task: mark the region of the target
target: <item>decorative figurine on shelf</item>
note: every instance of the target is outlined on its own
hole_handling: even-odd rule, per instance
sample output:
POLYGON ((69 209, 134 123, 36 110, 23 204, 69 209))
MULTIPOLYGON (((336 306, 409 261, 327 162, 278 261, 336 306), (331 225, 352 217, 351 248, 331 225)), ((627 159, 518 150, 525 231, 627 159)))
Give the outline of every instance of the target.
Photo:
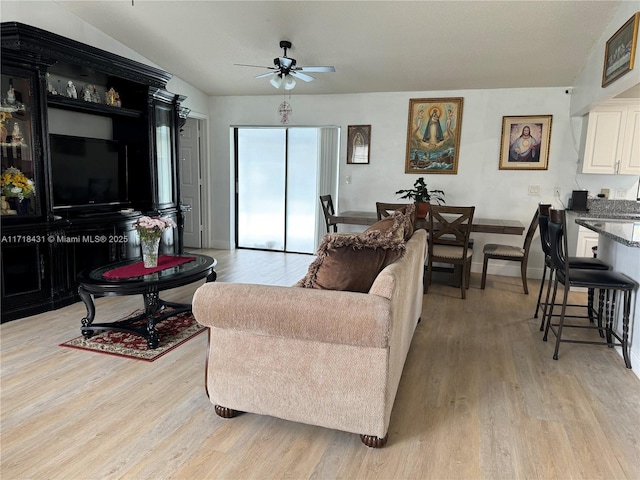
POLYGON ((8 92, 7 90, 6 97, 6 103, 9 105, 15 105, 16 101, 15 91, 12 82, 10 82, 8 92))
POLYGON ((19 145, 17 144, 22 144, 23 140, 23 137, 18 122, 14 122, 14 124, 12 132, 12 139, 11 143, 14 144, 19 145))
POLYGON ((3 194, 0 198, 0 202, 1 214, 4 215, 15 214, 18 213, 14 210, 12 210, 5 196, 3 194))
POLYGON ((12 117, 11 113, 2 111, 4 112, 0 112, 0 143, 5 143, 8 135, 8 131, 5 125, 8 120, 12 118, 12 117))
POLYGON ((67 83, 67 96, 70 98, 77 99, 77 91, 75 86, 71 80, 70 79, 67 83))
POLYGON ((82 92, 83 100, 87 102, 92 102, 92 96, 94 88, 92 84, 87 84, 83 87, 82 92))
POLYGON ((120 107, 122 106, 120 97, 118 93, 116 91, 115 101, 115 105, 116 107, 120 107))
POLYGON ((101 100, 100 94, 97 91, 96 87, 94 85, 92 95, 92 102, 95 103, 102 103, 101 100))
POLYGON ((111 88, 106 92, 105 97, 105 103, 110 106, 115 106, 116 102, 116 96, 117 94, 113 88, 111 88))
POLYGON ((52 83, 51 82, 49 73, 47 73, 46 76, 47 87, 47 91, 48 93, 53 95, 57 95, 57 91, 54 88, 52 83))

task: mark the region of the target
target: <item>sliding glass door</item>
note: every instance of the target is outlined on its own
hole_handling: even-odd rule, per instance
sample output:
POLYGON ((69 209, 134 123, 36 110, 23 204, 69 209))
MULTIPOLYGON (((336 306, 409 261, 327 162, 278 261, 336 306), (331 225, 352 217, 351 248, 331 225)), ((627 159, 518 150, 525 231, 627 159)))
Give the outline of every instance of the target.
POLYGON ((236 183, 237 187, 236 206, 236 243, 239 248, 250 248, 303 253, 311 253, 315 251, 318 202, 319 142, 319 128, 246 128, 235 128, 236 150, 236 183))

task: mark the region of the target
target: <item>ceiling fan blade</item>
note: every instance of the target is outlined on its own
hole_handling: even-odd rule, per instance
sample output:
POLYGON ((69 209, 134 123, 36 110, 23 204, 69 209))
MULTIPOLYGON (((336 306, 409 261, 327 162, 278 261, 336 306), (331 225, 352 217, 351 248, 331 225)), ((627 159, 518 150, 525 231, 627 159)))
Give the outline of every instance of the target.
POLYGON ((269 72, 258 75, 254 78, 264 78, 273 75, 275 75, 279 72, 274 71, 273 72, 269 72))
POLYGON ((303 67, 296 67, 295 69, 296 71, 313 72, 334 72, 336 71, 334 66, 307 66, 303 67))
POLYGON ((289 72, 289 73, 297 78, 298 78, 306 82, 314 81, 314 77, 298 71, 293 71, 293 70, 289 72))
POLYGON ((275 68, 271 66, 272 67, 268 66, 253 65, 245 64, 234 64, 234 66, 253 67, 257 68, 270 69, 275 70, 275 68))

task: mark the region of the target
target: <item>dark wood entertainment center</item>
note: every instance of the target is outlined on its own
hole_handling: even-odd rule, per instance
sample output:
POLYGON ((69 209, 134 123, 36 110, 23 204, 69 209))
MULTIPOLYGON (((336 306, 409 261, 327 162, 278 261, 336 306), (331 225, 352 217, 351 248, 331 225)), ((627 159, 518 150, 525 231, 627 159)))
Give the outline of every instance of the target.
POLYGON ((185 97, 168 92, 165 87, 172 74, 37 28, 16 22, 0 24, 2 65, 0 95, 2 136, 0 144, 2 174, 16 168, 32 182, 34 194, 26 194, 21 201, 12 193, 3 192, 3 208, 1 217, 2 323, 64 306, 79 300, 77 274, 111 262, 140 256, 139 239, 132 224, 142 215, 160 215, 172 218, 179 227, 165 231, 161 245, 161 253, 182 253, 183 220, 180 205, 180 183, 177 157, 179 150, 179 128, 185 123, 188 110, 180 106, 185 97), (76 168, 58 166, 52 137, 68 136, 81 145, 76 168), (127 156, 111 166, 82 150, 82 140, 115 145, 127 156), (54 194, 54 187, 69 181, 68 175, 76 176, 71 180, 80 186, 85 179, 88 185, 102 185, 101 196, 94 198, 83 191, 76 197, 62 201, 59 193, 54 194), (107 178, 97 178, 102 168, 107 178), (118 177, 119 187, 110 186, 118 177))

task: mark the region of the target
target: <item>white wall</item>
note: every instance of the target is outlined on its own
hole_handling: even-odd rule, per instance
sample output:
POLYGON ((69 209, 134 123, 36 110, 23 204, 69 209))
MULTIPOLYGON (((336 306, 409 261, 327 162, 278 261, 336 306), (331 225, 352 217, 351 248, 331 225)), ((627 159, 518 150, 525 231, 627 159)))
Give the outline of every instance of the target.
MULTIPOLYGON (((404 174, 409 98, 464 97, 458 175, 434 174, 423 175, 429 187, 445 190, 448 205, 475 205, 477 217, 516 218, 528 227, 538 202, 554 203, 553 186, 562 187, 564 204, 572 190, 590 183, 582 180, 577 184, 578 139, 574 140, 573 129, 581 130, 580 121, 569 117, 570 96, 565 93, 565 88, 511 89, 450 91, 435 91, 313 96, 304 95, 302 87, 295 90, 288 101, 292 106, 291 125, 339 125, 343 132, 340 152, 338 209, 343 210, 375 210, 375 201, 399 201, 394 191, 411 187, 419 174, 404 174), (502 116, 553 114, 548 171, 516 171, 498 170, 502 116), (367 165, 346 165, 346 126, 355 124, 368 124, 372 125, 371 144, 371 163, 367 165), (528 196, 529 184, 541 185, 540 196, 528 196), (352 184, 346 184, 346 175, 351 176, 352 184)), ((230 125, 279 125, 278 105, 283 101, 282 95, 267 96, 211 98, 210 106, 213 173, 213 223, 208 245, 218 248, 233 248, 233 220, 231 208, 233 204, 231 140, 230 125)), ((474 271, 481 271, 483 244, 497 242, 521 245, 524 237, 503 235, 474 234, 475 242, 474 271)), ((614 189, 638 181, 632 177, 590 176, 597 186, 597 194, 601 186, 614 189)), ((541 275, 542 259, 536 237, 530 260, 531 276, 541 275)), ((520 276, 518 266, 493 261, 490 272, 520 276)))

